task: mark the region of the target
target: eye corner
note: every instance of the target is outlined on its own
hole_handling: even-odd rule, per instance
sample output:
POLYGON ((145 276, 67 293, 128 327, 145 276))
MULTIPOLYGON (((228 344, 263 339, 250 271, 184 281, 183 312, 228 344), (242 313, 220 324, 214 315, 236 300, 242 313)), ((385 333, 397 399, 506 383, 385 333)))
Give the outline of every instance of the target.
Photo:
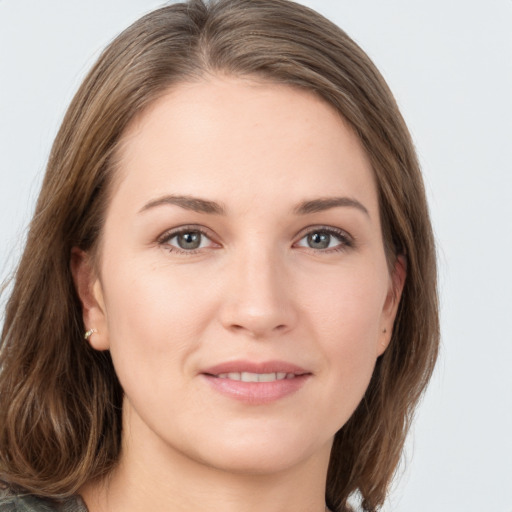
POLYGON ((310 226, 301 231, 298 235, 297 241, 292 245, 295 247, 303 248, 316 253, 325 254, 329 254, 335 252, 341 252, 355 247, 355 238, 346 231, 342 229, 331 226, 323 226, 310 226), (311 245, 316 243, 316 246, 311 245))
POLYGON ((158 237, 156 241, 157 245, 162 248, 171 253, 188 256, 198 254, 204 250, 220 248, 220 244, 214 240, 212 233, 202 226, 194 225, 186 225, 173 228, 168 230, 158 237), (178 238, 186 235, 191 235, 182 240, 178 238), (175 243, 171 242, 176 239, 175 243))

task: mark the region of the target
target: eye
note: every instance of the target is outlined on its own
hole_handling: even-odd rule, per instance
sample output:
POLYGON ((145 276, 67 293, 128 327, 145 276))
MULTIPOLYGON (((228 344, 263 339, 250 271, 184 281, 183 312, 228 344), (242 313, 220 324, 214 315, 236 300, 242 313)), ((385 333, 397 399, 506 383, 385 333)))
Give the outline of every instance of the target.
POLYGON ((332 228, 316 228, 318 229, 311 230, 297 242, 296 246, 315 250, 328 252, 342 250, 353 246, 353 240, 345 231, 332 228))
POLYGON ((205 232, 196 228, 185 227, 178 230, 174 230, 166 233, 159 240, 159 244, 172 252, 192 253, 193 252, 204 248, 211 247, 215 245, 205 232))

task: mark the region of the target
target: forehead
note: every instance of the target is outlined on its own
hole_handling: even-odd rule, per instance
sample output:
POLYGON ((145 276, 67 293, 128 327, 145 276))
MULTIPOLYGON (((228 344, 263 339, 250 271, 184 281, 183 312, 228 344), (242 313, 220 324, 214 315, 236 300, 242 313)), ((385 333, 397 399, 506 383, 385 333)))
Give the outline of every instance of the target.
POLYGON ((357 136, 336 110, 313 93, 290 86, 240 78, 215 77, 201 82, 185 83, 172 88, 132 122, 123 136, 118 155, 117 189, 131 189, 133 201, 169 193, 199 195, 221 201, 248 205, 261 202, 264 195, 270 203, 303 200, 305 196, 358 195, 368 203, 368 209, 377 209, 376 189, 371 166, 357 136))

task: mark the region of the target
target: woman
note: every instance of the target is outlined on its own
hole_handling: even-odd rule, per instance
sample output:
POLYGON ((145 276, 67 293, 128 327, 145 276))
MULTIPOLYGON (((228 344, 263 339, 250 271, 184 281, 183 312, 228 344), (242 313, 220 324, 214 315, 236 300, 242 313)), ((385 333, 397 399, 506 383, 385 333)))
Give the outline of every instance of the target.
POLYGON ((366 55, 341 30, 313 11, 285 0, 222 0, 208 4, 195 0, 153 11, 126 30, 106 49, 73 100, 55 142, 26 245, 6 311, 2 340, 0 387, 0 476, 5 485, 0 510, 161 511, 203 510, 350 511, 349 499, 359 498, 364 511, 376 510, 382 504, 399 459, 413 410, 433 370, 439 343, 434 245, 421 176, 410 137, 387 85, 366 55))

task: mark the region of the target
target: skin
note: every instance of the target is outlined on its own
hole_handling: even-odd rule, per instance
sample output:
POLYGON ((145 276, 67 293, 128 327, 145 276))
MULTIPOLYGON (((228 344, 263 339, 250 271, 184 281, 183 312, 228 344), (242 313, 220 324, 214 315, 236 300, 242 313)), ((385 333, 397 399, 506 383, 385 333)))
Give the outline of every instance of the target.
POLYGON ((71 267, 83 305, 84 325, 98 329, 89 341, 96 350, 110 350, 117 373, 125 391, 123 445, 120 463, 107 480, 89 483, 80 491, 91 512, 108 511, 323 511, 326 473, 334 434, 349 419, 366 390, 376 361, 388 344, 406 273, 399 258, 390 276, 382 240, 377 193, 372 169, 357 137, 334 109, 309 92, 243 78, 211 77, 204 81, 177 86, 137 118, 124 134, 113 192, 102 235, 98 268, 92 267, 90 255, 74 249, 71 267), (201 372, 214 364, 241 359, 258 362, 280 359, 308 370, 309 376, 299 390, 268 403, 252 404, 221 394, 207 382, 201 372), (192 196, 215 202, 226 211, 222 214, 195 211, 176 204, 153 204, 166 195, 192 196), (343 204, 300 213, 295 210, 305 201, 344 197, 343 204), (197 250, 181 249, 174 229, 183 227, 202 242, 197 250), (329 245, 325 248, 317 243, 319 237, 329 245))

